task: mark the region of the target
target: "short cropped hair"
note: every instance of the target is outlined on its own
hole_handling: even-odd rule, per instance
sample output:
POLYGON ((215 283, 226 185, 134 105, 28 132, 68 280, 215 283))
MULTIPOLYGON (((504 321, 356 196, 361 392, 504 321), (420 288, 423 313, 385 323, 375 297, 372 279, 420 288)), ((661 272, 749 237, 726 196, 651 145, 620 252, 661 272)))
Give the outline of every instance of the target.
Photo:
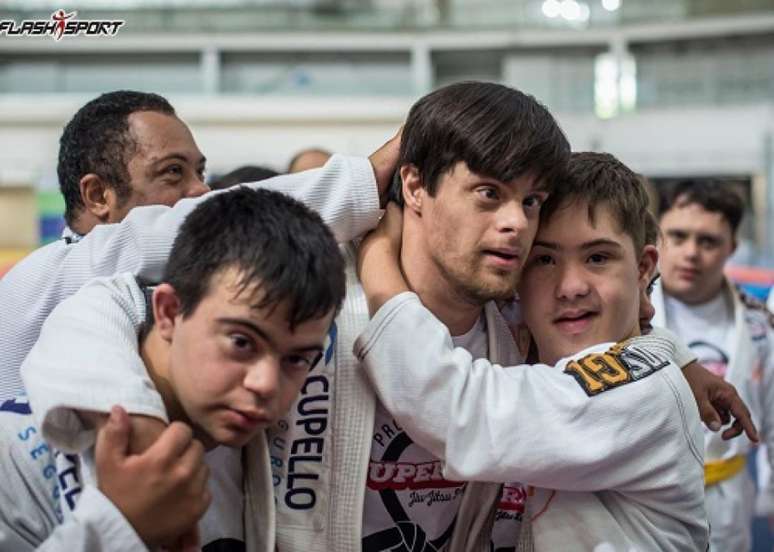
POLYGON ((729 186, 719 181, 711 180, 688 179, 679 181, 668 186, 660 196, 660 214, 662 215, 674 207, 683 207, 692 204, 697 204, 707 211, 720 213, 730 225, 732 232, 732 236, 736 234, 744 213, 744 204, 742 198, 729 186))
POLYGON ((181 304, 181 313, 184 318, 191 315, 208 292, 214 277, 229 269, 236 269, 240 275, 240 293, 250 289, 256 296, 255 308, 273 307, 284 301, 289 301, 289 322, 291 329, 305 321, 322 317, 340 308, 345 294, 344 261, 332 234, 319 215, 295 199, 280 193, 267 190, 238 187, 231 190, 216 194, 195 208, 185 219, 174 242, 162 280, 174 287, 181 304))
POLYGON ((634 172, 612 155, 607 153, 585 152, 576 152, 571 155, 565 177, 556 193, 550 195, 541 208, 540 216, 541 224, 547 222, 558 209, 576 201, 586 202, 590 221, 594 222, 596 207, 602 205, 608 206, 620 229, 632 238, 636 252, 640 252, 646 244, 654 243, 658 235, 658 229, 648 209, 649 199, 642 176, 634 172))
POLYGON ((649 210, 644 218, 645 227, 644 225, 644 245, 657 245, 661 235, 660 227, 654 215, 649 210))
POLYGON ((91 173, 96 174, 115 190, 119 201, 125 200, 132 194, 127 164, 136 151, 136 145, 129 131, 128 116, 135 112, 153 111, 175 116, 175 110, 166 99, 157 94, 123 90, 103 94, 81 107, 67 124, 61 136, 57 170, 60 188, 65 200, 65 221, 72 226, 77 215, 85 206, 81 197, 79 182, 84 175, 91 173))
MULTIPOLYGON (((439 89, 423 97, 412 106, 402 132, 400 151, 400 166, 411 164, 418 168, 423 185, 431 196, 435 195, 440 177, 462 160, 471 171, 506 183, 528 174, 534 174, 541 186, 550 192, 557 178, 565 168, 570 152, 569 143, 553 116, 534 97, 500 84, 470 81, 453 84, 439 89)), ((395 178, 390 198, 403 205, 399 178, 395 178)))

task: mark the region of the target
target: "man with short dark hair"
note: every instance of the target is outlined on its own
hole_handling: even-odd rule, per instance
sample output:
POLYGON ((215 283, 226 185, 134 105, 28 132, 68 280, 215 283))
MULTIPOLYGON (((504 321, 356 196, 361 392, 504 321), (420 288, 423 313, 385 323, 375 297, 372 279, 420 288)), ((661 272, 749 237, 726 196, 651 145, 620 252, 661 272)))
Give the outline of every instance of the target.
MULTIPOLYGON (((653 324, 667 327, 683 339, 695 353, 702 364, 734 385, 750 408, 767 449, 769 466, 774 464, 774 344, 774 318, 761 303, 741 292, 724 276, 723 269, 736 247, 736 234, 744 212, 743 200, 726 185, 720 182, 692 180, 675 183, 661 197, 660 223, 663 237, 660 248, 661 286, 657 286, 653 297, 656 313, 653 324)), ((755 502, 755 489, 745 465, 751 446, 746 438, 725 442, 712 433, 704 432, 706 502, 711 528, 712 550, 749 550, 751 545, 751 524, 755 502)), ((774 490, 762 489, 759 499, 762 515, 774 515, 774 490)))
POLYGON ((204 184, 206 160, 198 148, 188 127, 178 118, 174 109, 166 99, 156 94, 125 90, 106 93, 84 105, 66 125, 61 137, 57 171, 61 190, 65 201, 65 220, 69 229, 78 236, 86 235, 97 224, 117 222, 123 219, 131 208, 140 205, 173 205, 181 198, 199 196, 210 189, 204 184))
MULTIPOLYGON (((200 204, 182 223, 160 285, 147 289, 129 273, 92 281, 53 310, 27 360, 45 370, 47 361, 55 360, 61 345, 103 332, 121 335, 123 318, 135 338, 115 345, 110 339, 90 342, 90 362, 68 367, 68 384, 52 388, 50 394, 39 393, 31 399, 33 412, 80 402, 91 412, 111 411, 107 390, 95 383, 94 374, 104 372, 106 363, 131 361, 144 385, 136 386, 131 378, 110 382, 110 393, 120 393, 124 407, 134 412, 159 411, 163 421, 184 422, 206 449, 248 447, 234 456, 227 451, 220 457, 228 468, 218 475, 231 483, 214 492, 214 516, 210 516, 203 545, 216 548, 225 546, 274 551, 273 502, 265 430, 285 413, 307 377, 323 355, 325 338, 345 293, 344 262, 333 237, 318 215, 298 202, 280 193, 240 188, 213 197, 200 204)), ((138 543, 129 530, 109 532, 109 523, 84 524, 75 508, 68 532, 56 529, 55 501, 47 500, 39 507, 23 493, 25 485, 34 489, 36 498, 46 494, 47 484, 41 491, 36 466, 8 424, 3 424, 4 449, 15 453, 0 464, 5 477, 0 504, 0 549, 28 550, 50 539, 62 549, 134 550, 138 543), (71 530, 80 520, 82 532, 71 530), (90 531, 95 535, 77 538, 90 531)), ((93 451, 82 455, 87 467, 81 480, 84 488, 97 484, 149 548, 162 544, 158 528, 178 516, 178 508, 157 513, 154 520, 132 506, 138 499, 130 486, 111 494, 110 481, 94 481, 93 451)), ((191 474, 199 490, 207 488, 207 472, 196 468, 191 474)), ((75 443, 62 441, 54 444, 71 451, 75 443)), ((53 425, 46 429, 54 436, 63 431, 53 425)), ((33 381, 40 372, 26 374, 33 381)), ((73 473, 82 474, 75 461, 73 473)), ((8 415, 6 423, 19 418, 8 415)))
MULTIPOLYGON (((22 391, 19 369, 50 310, 92 278, 128 271, 150 281, 158 281, 179 224, 196 204, 195 198, 208 190, 203 182, 205 161, 188 128, 175 114, 168 102, 156 94, 122 91, 102 95, 81 108, 66 127, 61 140, 59 174, 67 208, 67 227, 62 239, 38 249, 15 265, 0 281, 0 397, 14 397, 22 391)), ((397 150, 394 143, 375 152, 370 159, 334 155, 323 168, 300 175, 285 175, 250 186, 274 189, 307 201, 330 224, 339 240, 349 240, 373 226, 378 219, 379 194, 384 194, 394 170, 397 150)))

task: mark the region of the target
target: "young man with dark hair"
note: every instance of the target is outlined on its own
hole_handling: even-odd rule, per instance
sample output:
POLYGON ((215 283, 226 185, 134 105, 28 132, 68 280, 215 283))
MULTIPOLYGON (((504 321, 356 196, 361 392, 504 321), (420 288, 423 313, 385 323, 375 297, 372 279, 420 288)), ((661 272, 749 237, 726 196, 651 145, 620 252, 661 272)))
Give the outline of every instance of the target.
MULTIPOLYGON (((47 315, 61 301, 75 292, 91 278, 129 271, 149 281, 158 281, 180 222, 197 204, 193 197, 205 193, 204 176, 205 160, 187 126, 176 115, 169 103, 158 95, 128 91, 105 93, 81 108, 66 127, 60 145, 59 176, 67 207, 67 224, 62 239, 38 249, 15 265, 0 281, 0 353, 3 363, 0 373, 0 397, 12 397, 23 391, 18 369, 34 342, 47 315)), ((302 199, 321 214, 340 240, 350 240, 375 224, 379 214, 379 196, 385 194, 397 161, 397 138, 367 159, 334 155, 324 168, 299 175, 284 175, 249 186, 269 188, 302 199)))
MULTIPOLYGON (((656 289, 653 297, 656 313, 653 323, 667 327, 683 339, 707 368, 734 385, 750 408, 766 445, 768 466, 774 465, 774 350, 774 318, 763 305, 740 291, 724 276, 723 268, 736 247, 736 234, 744 212, 743 200, 724 183, 692 180, 677 182, 662 195, 660 219, 663 237, 660 248, 661 286, 656 289)), ((711 529, 712 550, 749 550, 751 545, 751 525, 755 501, 755 489, 746 466, 746 460, 751 448, 750 442, 744 438, 727 442, 706 431, 704 437, 706 502, 711 529)), ((759 510, 762 515, 774 516, 774 492, 767 486, 759 495, 759 510)))
MULTIPOLYGON (((647 200, 640 177, 608 154, 582 153, 572 155, 562 187, 543 204, 540 227, 524 264, 518 288, 523 321, 533 335, 541 364, 505 367, 454 348, 447 328, 409 290, 395 261, 396 238, 376 238, 361 249, 361 279, 372 310, 379 309, 355 349, 380 396, 401 427, 445 462, 445 474, 451 478, 481 481, 520 481, 530 486, 526 507, 528 520, 516 550, 610 549, 615 550, 705 550, 709 539, 704 510, 699 418, 692 394, 679 368, 690 356, 667 335, 639 336, 640 297, 650 283, 657 257, 648 220, 647 200)), ((471 545, 476 542, 476 529, 492 515, 485 507, 480 516, 468 521, 471 545)))
MULTIPOLYGON (((214 489, 214 511, 203 525, 204 545, 223 546, 227 541, 251 550, 274 550, 273 503, 265 429, 285 413, 323 354, 325 338, 345 293, 344 262, 332 235, 317 215, 295 200, 274 192, 242 188, 213 197, 199 206, 186 218, 176 239, 161 284, 145 289, 130 273, 94 280, 53 310, 26 362, 42 368, 26 374, 32 381, 53 364, 62 343, 100 335, 100 339, 89 342, 89 361, 68 367, 67 385, 48 386, 48 382, 30 383, 39 391, 31 400, 32 411, 58 410, 77 403, 87 412, 110 412, 110 394, 120 394, 125 409, 187 424, 207 450, 220 446, 247 447, 240 452, 225 451, 220 460, 230 469, 219 472, 230 483, 214 489), (133 365, 133 377, 116 381, 106 390, 94 382, 111 362, 133 365), (135 342, 126 339, 125 330, 130 330, 135 342), (118 342, 102 338, 120 336, 118 342)), ((34 480, 34 473, 26 473, 27 463, 4 465, 8 508, 0 509, 1 532, 10 543, 38 544, 54 533, 53 504, 44 512, 21 508, 25 515, 12 515, 10 509, 23 482, 34 480), (26 521, 40 518, 46 521, 29 535, 26 521)), ((52 444, 69 451, 91 445, 93 434, 80 433, 75 441, 59 440, 52 444)), ((148 547, 158 545, 135 519, 126 517, 148 547)), ((109 497, 123 514, 133 497, 127 494, 109 497)), ((55 438, 69 429, 52 424, 42 430, 55 438)), ((125 549, 125 543, 95 540, 111 550, 125 549)), ((93 453, 85 452, 86 474, 93 473, 93 453)), ((60 420, 65 426, 82 423, 66 414, 60 420)), ((206 485, 206 472, 193 475, 201 488, 206 485)), ((161 514, 158 525, 178 514, 173 510, 161 514)), ((55 541, 70 550, 75 543, 60 542, 55 535, 55 541)), ((9 446, 20 447, 10 436, 9 446)))

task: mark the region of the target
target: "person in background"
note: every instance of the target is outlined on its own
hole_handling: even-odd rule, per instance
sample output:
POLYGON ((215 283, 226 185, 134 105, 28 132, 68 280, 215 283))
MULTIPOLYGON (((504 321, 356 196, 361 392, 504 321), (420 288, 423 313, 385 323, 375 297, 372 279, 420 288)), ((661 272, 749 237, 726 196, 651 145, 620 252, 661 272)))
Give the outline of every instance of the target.
POLYGON ((217 177, 210 181, 209 185, 212 190, 217 190, 226 189, 238 184, 262 181, 280 175, 278 172, 266 167, 249 165, 245 165, 223 175, 217 177))
POLYGON ((317 148, 311 148, 302 150, 294 155, 288 165, 288 173, 296 173, 323 166, 331 156, 331 153, 325 150, 317 148))
MULTIPOLYGON (((741 292, 724 275, 724 266, 736 247, 736 234, 744 212, 743 200, 722 182, 699 181, 683 181, 675 184, 662 195, 660 210, 661 243, 660 258, 661 285, 656 287, 652 297, 656 313, 652 324, 669 328, 684 340, 698 357, 700 363, 735 386, 750 409, 768 453, 766 460, 771 468, 774 445, 774 317, 763 304, 741 292)), ((711 550, 745 551, 750 549, 750 528, 756 499, 754 485, 745 466, 751 443, 746 437, 726 442, 712 432, 704 432, 706 500, 711 529, 711 550)), ((759 498, 763 515, 774 516, 774 491, 768 484, 761 491, 759 498)))

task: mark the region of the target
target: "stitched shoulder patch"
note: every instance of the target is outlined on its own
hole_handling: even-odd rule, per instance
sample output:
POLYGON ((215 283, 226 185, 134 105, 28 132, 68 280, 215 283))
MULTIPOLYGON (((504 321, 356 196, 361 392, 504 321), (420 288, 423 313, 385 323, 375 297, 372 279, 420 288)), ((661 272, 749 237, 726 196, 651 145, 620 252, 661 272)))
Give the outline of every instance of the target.
POLYGON ((774 328, 774 313, 768 310, 767 306, 762 302, 756 298, 750 295, 738 286, 737 289, 741 301, 745 307, 752 311, 760 313, 763 318, 765 318, 768 324, 772 328, 774 328))
POLYGON ((669 360, 630 342, 624 342, 615 345, 603 353, 593 353, 576 360, 570 361, 565 367, 564 372, 574 377, 578 383, 590 397, 613 388, 643 379, 668 365, 669 360))

